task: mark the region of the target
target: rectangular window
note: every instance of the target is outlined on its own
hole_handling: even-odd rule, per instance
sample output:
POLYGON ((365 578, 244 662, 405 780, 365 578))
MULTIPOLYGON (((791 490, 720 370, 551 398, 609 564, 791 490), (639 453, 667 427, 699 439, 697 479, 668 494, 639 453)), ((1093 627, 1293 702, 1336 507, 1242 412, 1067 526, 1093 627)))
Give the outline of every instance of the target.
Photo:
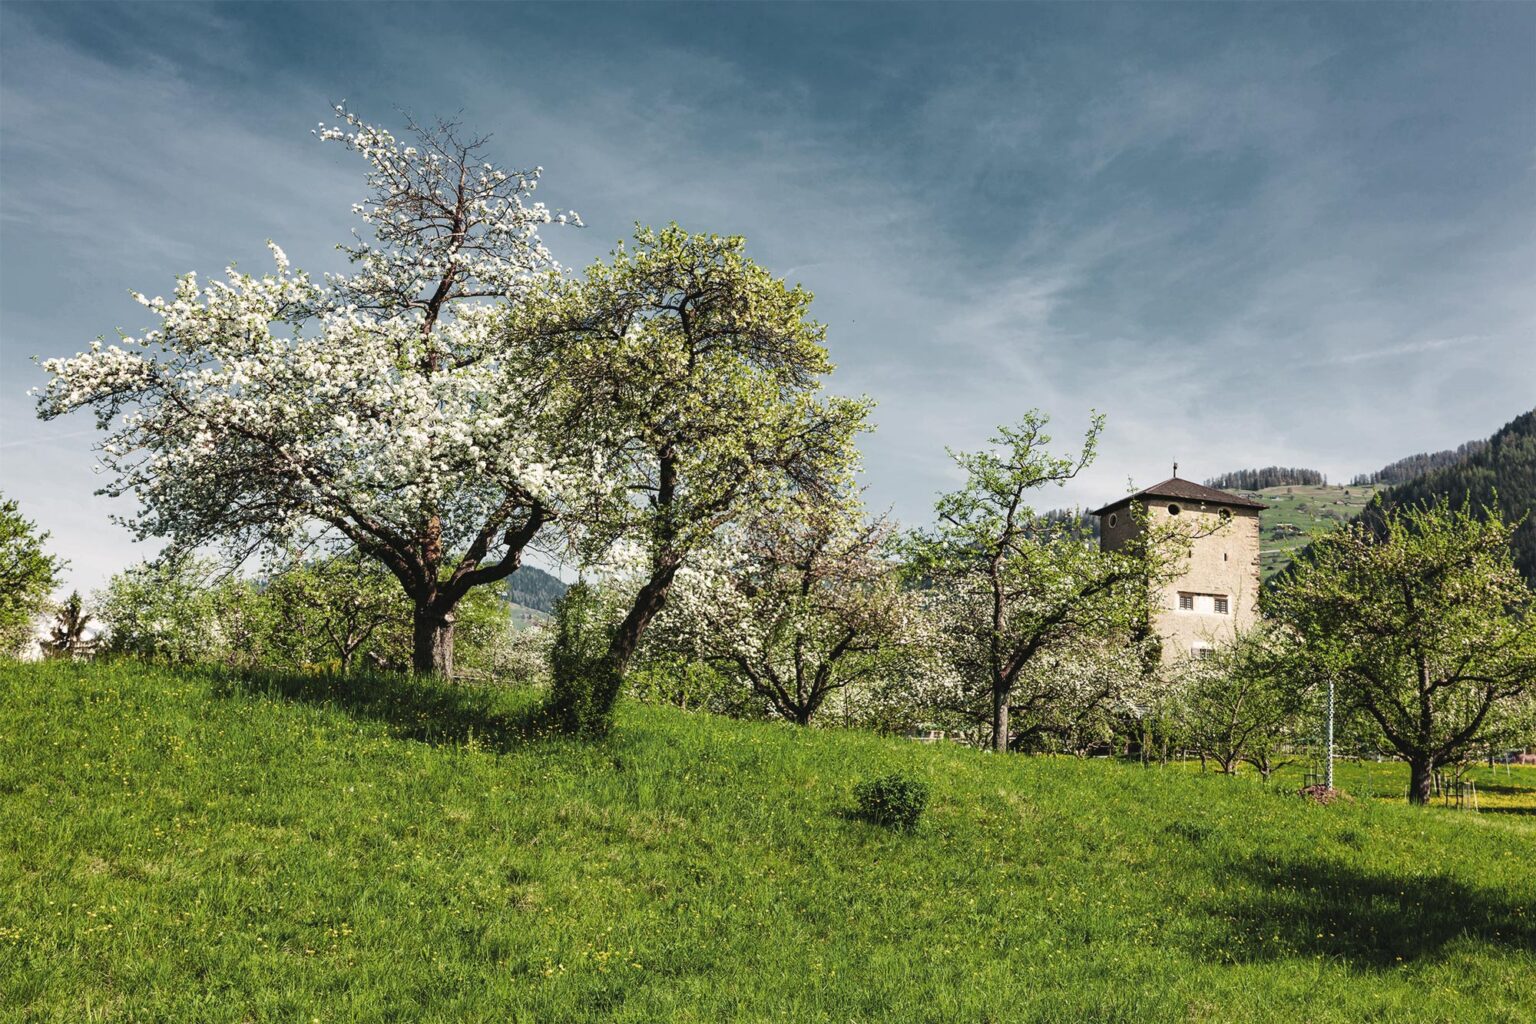
POLYGON ((1178 606, 1180 610, 1193 610, 1194 606, 1194 594, 1179 594, 1179 602, 1178 606))
POLYGON ((1198 660, 1208 660, 1212 655, 1212 648, 1203 646, 1196 646, 1192 648, 1192 655, 1198 660))
POLYGON ((1229 614, 1228 598, 1224 596, 1216 596, 1214 599, 1214 611, 1218 614, 1229 614))

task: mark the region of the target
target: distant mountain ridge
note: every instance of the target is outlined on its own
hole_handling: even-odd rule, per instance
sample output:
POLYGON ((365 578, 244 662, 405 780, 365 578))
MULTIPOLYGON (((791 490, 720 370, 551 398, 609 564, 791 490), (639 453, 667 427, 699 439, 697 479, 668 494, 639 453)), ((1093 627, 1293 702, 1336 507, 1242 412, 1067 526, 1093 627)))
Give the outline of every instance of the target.
POLYGON ((513 603, 546 614, 553 614, 556 603, 568 588, 567 584, 548 572, 531 565, 522 565, 507 579, 506 598, 513 603))

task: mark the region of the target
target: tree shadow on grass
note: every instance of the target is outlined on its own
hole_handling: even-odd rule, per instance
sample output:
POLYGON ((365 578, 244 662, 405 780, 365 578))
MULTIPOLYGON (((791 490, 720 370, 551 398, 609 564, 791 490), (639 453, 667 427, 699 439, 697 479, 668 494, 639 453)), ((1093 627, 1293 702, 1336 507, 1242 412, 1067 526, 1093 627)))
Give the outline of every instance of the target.
POLYGON ((1472 938, 1516 953, 1536 951, 1536 910, 1529 891, 1509 894, 1473 887, 1449 876, 1409 876, 1373 872, 1332 860, 1273 862, 1256 858, 1230 867, 1228 881, 1243 885, 1240 899, 1213 905, 1211 919, 1227 924, 1207 953, 1217 960, 1245 961, 1319 955, 1337 958, 1359 968, 1383 970, 1438 954, 1451 942, 1472 938))
POLYGON ((541 702, 524 693, 521 706, 514 706, 507 691, 493 687, 455 684, 390 675, 348 675, 262 672, 222 676, 215 683, 216 696, 244 695, 337 708, 355 719, 383 722, 394 736, 434 745, 467 746, 501 753, 557 733, 541 702))

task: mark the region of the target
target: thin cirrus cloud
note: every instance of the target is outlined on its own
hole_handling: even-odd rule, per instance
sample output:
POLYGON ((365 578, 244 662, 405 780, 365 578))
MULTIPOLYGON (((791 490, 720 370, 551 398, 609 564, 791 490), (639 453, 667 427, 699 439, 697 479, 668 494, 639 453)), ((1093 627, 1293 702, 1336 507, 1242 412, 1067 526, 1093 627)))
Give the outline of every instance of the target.
POLYGON ((1375 360, 1393 359, 1409 355, 1474 344, 1482 340, 1478 335, 1464 335, 1455 337, 1430 339, 1408 342, 1398 345, 1362 351, 1345 352, 1329 357, 1326 361, 1333 364, 1347 364, 1375 360))
POLYGON ((1099 463, 1044 504, 1095 503, 1165 475, 1173 458, 1197 477, 1252 464, 1308 464, 1337 477, 1490 433, 1536 397, 1533 176, 1536 10, 1518 7, 1372 8, 1043 5, 626 7, 439 5, 438 32, 420 34, 412 8, 257 5, 75 7, 7 3, 0 13, 0 488, 51 529, 86 588, 143 553, 106 519, 127 504, 99 497, 83 420, 37 422, 26 391, 44 380, 30 357, 73 353, 99 335, 145 327, 127 291, 164 292, 187 269, 209 277, 231 260, 262 266, 269 237, 309 270, 337 269, 361 170, 308 135, 336 99, 381 122, 456 115, 508 163, 545 165, 544 201, 580 211, 589 228, 548 234, 557 257, 576 268, 601 255, 637 221, 745 234, 758 259, 812 289, 838 365, 836 388, 876 398, 878 430, 863 441, 871 503, 910 523, 926 522, 934 495, 957 479, 944 448, 970 449, 1031 406, 1053 413, 1061 445, 1070 445, 1095 407, 1110 417, 1099 463))

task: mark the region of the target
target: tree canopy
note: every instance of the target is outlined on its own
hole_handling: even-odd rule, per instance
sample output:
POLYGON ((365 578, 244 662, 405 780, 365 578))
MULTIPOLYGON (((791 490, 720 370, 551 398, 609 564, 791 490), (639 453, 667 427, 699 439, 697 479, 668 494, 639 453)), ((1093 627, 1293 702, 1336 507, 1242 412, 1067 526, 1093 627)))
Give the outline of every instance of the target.
POLYGON ((1427 803, 1433 770, 1498 735, 1536 681, 1536 594, 1514 566, 1509 543, 1512 530, 1496 509, 1453 508, 1443 499, 1431 505, 1384 510, 1377 528, 1358 523, 1320 538, 1272 594, 1269 611, 1303 640, 1297 655, 1312 674, 1336 678, 1342 699, 1353 702, 1370 717, 1387 743, 1411 766, 1410 801, 1427 803))
POLYGON ((43 365, 52 377, 39 403, 45 419, 89 407, 102 430, 101 461, 112 475, 106 493, 137 495, 143 511, 129 522, 140 537, 168 537, 182 550, 221 540, 239 557, 260 549, 286 550, 319 531, 340 534, 389 569, 415 608, 413 662, 418 671, 451 672, 453 610, 471 588, 503 579, 519 566, 523 553, 591 475, 591 462, 569 451, 544 417, 550 382, 529 363, 521 334, 500 330, 502 304, 524 300, 557 270, 537 231, 553 221, 574 222, 531 200, 540 169, 507 170, 483 160, 483 140, 464 140, 455 124, 412 128, 411 144, 337 106, 340 124, 315 133, 362 156, 368 163, 368 200, 354 207, 370 235, 342 247, 354 269, 319 281, 291 267, 282 249, 270 243, 275 269, 259 277, 228 268, 223 279, 204 284, 193 272, 179 278, 171 298, 135 296, 160 323, 154 330, 43 365))
POLYGON ((544 308, 513 309, 510 331, 545 338, 545 356, 561 370, 555 417, 599 455, 605 494, 581 511, 582 545, 589 562, 630 560, 639 584, 611 636, 596 708, 609 706, 647 626, 661 610, 678 572, 725 525, 799 494, 818 496, 846 487, 858 463, 852 439, 865 425, 868 401, 822 394, 823 379, 832 372, 823 326, 809 318, 810 293, 774 277, 747 255, 744 238, 689 233, 674 225, 660 230, 638 229, 632 246, 621 246, 544 308))
POLYGON ((1262 468, 1231 471, 1206 480, 1206 486, 1230 490, 1260 490, 1265 488, 1292 485, 1314 486, 1327 484, 1326 476, 1319 471, 1303 468, 1270 466, 1262 468))
MULTIPOLYGON (((936 627, 954 675, 956 700, 984 699, 990 707, 992 742, 997 752, 1007 751, 1015 735, 1010 716, 1019 702, 1016 687, 1042 663, 1053 658, 1087 664, 1118 633, 1122 652, 1144 637, 1151 548, 1109 553, 1088 542, 1071 520, 1039 515, 1030 507, 1031 494, 1047 486, 1065 484, 1093 461, 1103 420, 1095 415, 1077 455, 1051 455, 1047 416, 1031 410, 1018 425, 1001 427, 990 450, 953 455, 967 476, 965 486, 938 499, 936 528, 913 536, 914 571, 930 585, 930 607, 944 624, 936 627)), ((1043 728, 1057 683, 1069 677, 1058 664, 1055 671, 1039 677, 1046 685, 1031 689, 1024 711, 1030 730, 1043 728)), ((1078 682, 1097 692, 1096 683, 1125 676, 1088 670, 1078 682)), ((1101 699, 1111 697, 1119 688, 1113 681, 1101 699)))
POLYGON ((65 563, 58 557, 47 553, 44 546, 51 535, 38 531, 36 523, 22 516, 17 502, 0 498, 0 655, 14 654, 31 638, 34 618, 43 610, 65 563))
POLYGON ((779 717, 807 725, 834 693, 899 676, 913 639, 921 634, 916 595, 900 585, 897 564, 890 557, 891 527, 883 521, 864 521, 858 502, 845 500, 796 501, 753 517, 722 535, 707 565, 681 576, 673 598, 662 617, 682 653, 713 665, 751 691, 779 717))

